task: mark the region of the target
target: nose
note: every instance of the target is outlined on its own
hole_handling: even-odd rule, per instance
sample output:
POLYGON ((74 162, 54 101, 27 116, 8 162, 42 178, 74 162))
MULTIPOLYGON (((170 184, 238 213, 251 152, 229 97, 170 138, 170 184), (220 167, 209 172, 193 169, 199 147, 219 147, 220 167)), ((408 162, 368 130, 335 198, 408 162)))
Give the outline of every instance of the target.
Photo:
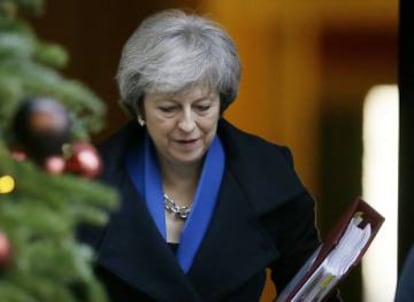
POLYGON ((189 108, 185 108, 183 111, 183 112, 178 123, 178 125, 179 129, 185 132, 191 132, 196 126, 195 118, 191 109, 189 108))

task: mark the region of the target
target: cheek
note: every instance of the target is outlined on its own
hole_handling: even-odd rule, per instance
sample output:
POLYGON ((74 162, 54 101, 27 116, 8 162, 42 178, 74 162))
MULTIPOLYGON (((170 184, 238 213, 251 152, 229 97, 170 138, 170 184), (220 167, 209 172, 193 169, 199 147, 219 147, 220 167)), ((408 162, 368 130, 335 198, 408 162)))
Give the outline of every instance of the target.
POLYGON ((149 121, 148 119, 147 124, 147 130, 150 136, 155 140, 159 142, 165 140, 167 137, 170 131, 171 127, 165 121, 153 119, 154 120, 149 121))
POLYGON ((203 132, 205 133, 210 137, 214 137, 214 136, 216 132, 218 123, 218 119, 217 118, 213 118, 205 121, 204 122, 201 126, 203 132))
POLYGON ((152 113, 148 115, 146 120, 148 125, 149 126, 155 129, 163 130, 164 129, 170 128, 172 124, 173 124, 171 119, 166 118, 159 114, 154 112, 150 112, 152 113))
POLYGON ((215 129, 217 128, 218 122, 220 118, 220 115, 218 110, 216 113, 212 114, 211 118, 210 116, 208 120, 209 126, 210 128, 215 129))
POLYGON ((202 127, 205 132, 210 132, 213 131, 214 133, 217 128, 218 122, 220 118, 219 108, 218 105, 216 109, 214 112, 212 112, 207 116, 202 117, 201 121, 200 119, 200 127, 202 127))

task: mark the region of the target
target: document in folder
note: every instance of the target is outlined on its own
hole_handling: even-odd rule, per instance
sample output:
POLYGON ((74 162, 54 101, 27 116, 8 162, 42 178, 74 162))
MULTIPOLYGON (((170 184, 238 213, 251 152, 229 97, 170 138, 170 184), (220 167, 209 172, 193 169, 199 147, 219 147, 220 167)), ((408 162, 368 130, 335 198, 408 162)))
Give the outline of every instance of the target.
POLYGON ((357 198, 343 215, 329 234, 324 242, 318 248, 307 261, 283 291, 278 295, 277 302, 298 301, 322 301, 339 282, 347 275, 352 268, 358 264, 383 223, 384 219, 377 211, 360 198, 357 198))

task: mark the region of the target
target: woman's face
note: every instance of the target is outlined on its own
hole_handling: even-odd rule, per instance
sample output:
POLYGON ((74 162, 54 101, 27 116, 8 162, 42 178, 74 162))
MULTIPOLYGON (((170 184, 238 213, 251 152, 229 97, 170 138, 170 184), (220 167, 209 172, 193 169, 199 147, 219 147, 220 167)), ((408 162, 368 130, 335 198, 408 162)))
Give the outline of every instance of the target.
POLYGON ((220 102, 218 94, 207 89, 196 87, 181 93, 172 95, 168 94, 146 94, 143 103, 144 107, 146 127, 150 136, 151 137, 161 161, 174 165, 178 164, 183 165, 200 163, 215 136, 220 113, 220 102))

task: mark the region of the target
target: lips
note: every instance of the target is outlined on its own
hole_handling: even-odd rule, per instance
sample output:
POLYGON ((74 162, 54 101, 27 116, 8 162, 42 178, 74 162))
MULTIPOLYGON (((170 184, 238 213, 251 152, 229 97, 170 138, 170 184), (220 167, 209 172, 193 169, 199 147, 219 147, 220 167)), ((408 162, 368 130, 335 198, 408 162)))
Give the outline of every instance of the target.
POLYGON ((180 139, 174 141, 176 145, 176 146, 182 150, 193 150, 193 149, 198 147, 200 139, 180 139))
POLYGON ((178 143, 183 144, 190 144, 194 143, 199 139, 184 139, 182 140, 177 140, 178 143))

